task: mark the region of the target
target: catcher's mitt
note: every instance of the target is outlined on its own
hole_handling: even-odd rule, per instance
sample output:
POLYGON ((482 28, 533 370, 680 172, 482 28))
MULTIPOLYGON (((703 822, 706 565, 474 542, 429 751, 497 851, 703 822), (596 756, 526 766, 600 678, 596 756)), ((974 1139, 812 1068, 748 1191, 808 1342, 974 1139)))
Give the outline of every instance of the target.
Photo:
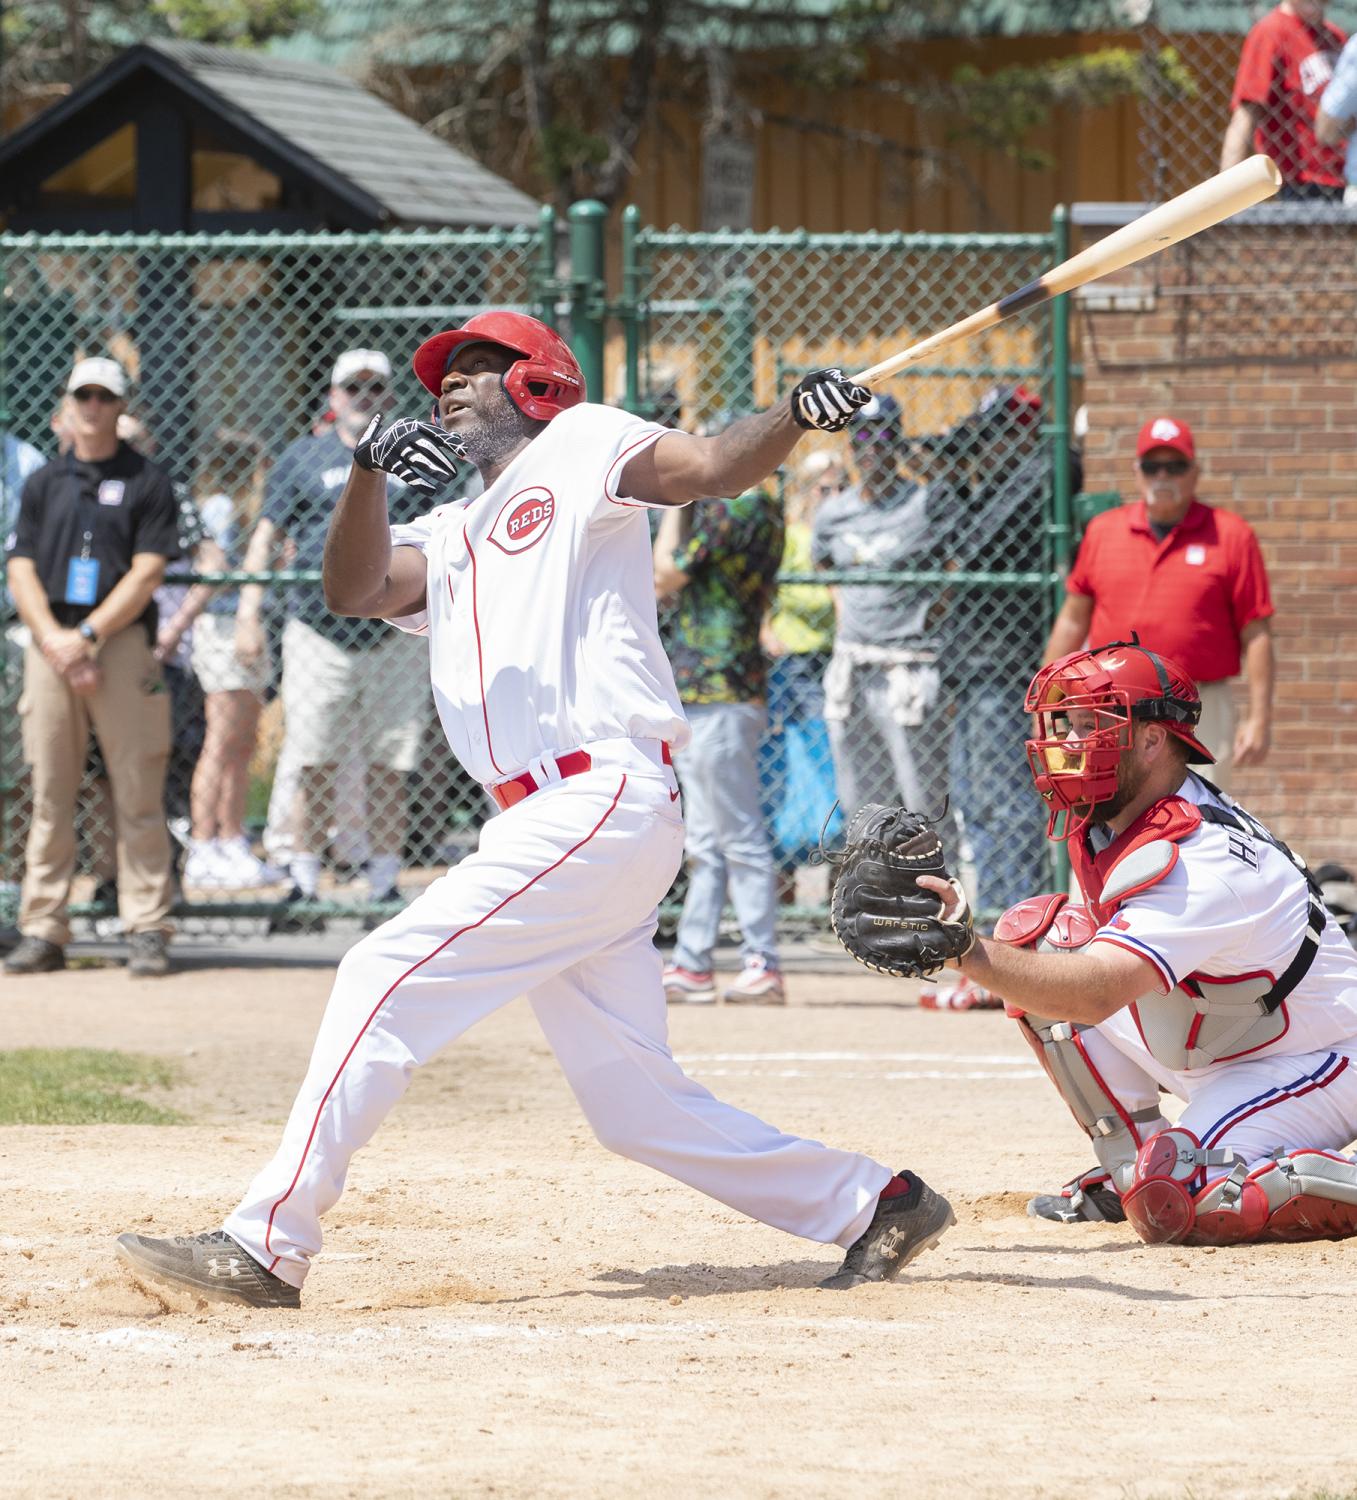
POLYGON ((947 961, 965 956, 975 942, 972 917, 962 888, 946 868, 941 841, 928 819, 902 808, 868 803, 854 816, 847 829, 843 849, 828 857, 841 866, 831 900, 831 922, 836 936, 854 959, 872 969, 900 977, 923 978, 940 970, 947 961), (937 893, 917 886, 918 876, 929 875, 949 882, 960 899, 960 907, 947 921, 942 918, 943 901, 937 893))

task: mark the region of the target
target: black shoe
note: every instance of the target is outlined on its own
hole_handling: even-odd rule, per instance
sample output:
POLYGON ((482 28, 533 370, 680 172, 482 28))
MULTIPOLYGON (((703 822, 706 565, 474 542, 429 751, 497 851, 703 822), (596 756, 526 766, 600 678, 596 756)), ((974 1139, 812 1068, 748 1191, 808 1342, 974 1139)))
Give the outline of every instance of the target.
POLYGON ((144 977, 159 977, 169 973, 170 967, 167 952, 167 939, 163 932, 155 930, 131 933, 128 939, 129 956, 127 965, 129 973, 144 977))
POLYGON ((19 946, 23 939, 23 935, 15 925, 8 925, 0 929, 0 953, 9 953, 19 946))
POLYGON ((161 1240, 128 1233, 117 1238, 117 1253, 138 1278, 177 1290, 187 1289, 207 1301, 240 1304, 258 1308, 299 1308, 301 1291, 268 1271, 228 1235, 221 1230, 192 1236, 179 1236, 161 1240))
POLYGON ((24 936, 4 961, 4 971, 9 974, 18 975, 60 971, 66 967, 64 949, 59 945, 34 936, 24 936))
POLYGON ((308 897, 295 884, 283 898, 281 909, 268 920, 267 935, 294 934, 319 934, 327 930, 324 917, 291 912, 289 908, 295 903, 303 903, 316 900, 316 897, 308 897))
POLYGON ((1093 1222, 1125 1223, 1126 1214, 1119 1195, 1111 1185, 1108 1174, 1099 1169, 1092 1169, 1067 1184, 1059 1194, 1036 1196, 1027 1203, 1027 1215, 1062 1223, 1093 1222))
POLYGON ((878 1202, 876 1212, 866 1231, 848 1250, 841 1270, 819 1283, 821 1289, 849 1289, 866 1283, 893 1280, 908 1263, 938 1242, 945 1230, 956 1222, 950 1203, 911 1172, 897 1174, 910 1185, 907 1192, 878 1202))
POLYGON ((370 906, 387 908, 381 912, 371 911, 362 921, 363 930, 369 932, 375 931, 406 905, 405 900, 398 888, 394 886, 380 896, 370 897, 370 906))

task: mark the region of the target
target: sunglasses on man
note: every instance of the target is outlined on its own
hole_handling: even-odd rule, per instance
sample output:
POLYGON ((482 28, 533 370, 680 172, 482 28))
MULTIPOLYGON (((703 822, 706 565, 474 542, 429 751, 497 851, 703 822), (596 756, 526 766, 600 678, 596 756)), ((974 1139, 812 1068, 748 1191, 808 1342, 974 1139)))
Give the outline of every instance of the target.
POLYGON ((355 380, 346 382, 341 388, 349 397, 357 397, 365 395, 383 396, 388 392, 388 385, 384 380, 375 379, 367 381, 355 380))
POLYGON ((101 387, 82 387, 72 393, 73 399, 78 403, 94 400, 102 404, 112 404, 121 399, 111 392, 101 387))
POLYGON ((1139 462, 1140 472, 1147 477, 1162 475, 1173 477, 1180 477, 1186 474, 1192 465, 1186 459, 1164 460, 1152 460, 1146 459, 1139 462))

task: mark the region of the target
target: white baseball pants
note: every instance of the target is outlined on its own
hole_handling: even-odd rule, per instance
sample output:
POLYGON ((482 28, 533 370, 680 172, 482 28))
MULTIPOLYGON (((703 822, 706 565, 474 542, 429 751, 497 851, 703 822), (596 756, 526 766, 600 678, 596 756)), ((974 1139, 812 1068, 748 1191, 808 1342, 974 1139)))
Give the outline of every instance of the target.
POLYGON ((401 1097, 414 1070, 482 1018, 519 995, 526 995, 597 1137, 610 1149, 667 1173, 751 1217, 812 1240, 848 1247, 865 1229, 892 1171, 872 1159, 786 1134, 717 1099, 683 1074, 669 1051, 660 957, 653 944, 657 909, 682 860, 683 830, 669 774, 628 742, 608 742, 614 749, 586 773, 550 784, 484 825, 478 848, 396 917, 355 946, 341 962, 308 1068, 277 1153, 224 1224, 228 1233, 275 1274, 299 1287, 321 1243, 320 1218, 342 1193, 349 1162, 401 1097))
MULTIPOLYGON (((1312 1053, 1246 1058, 1214 1067, 1204 1078, 1192 1080, 1190 1098, 1177 1123, 1193 1132, 1204 1146, 1235 1152, 1253 1168, 1279 1150, 1310 1148, 1342 1152, 1357 1139, 1357 1041, 1312 1053)), ((1184 1079, 1158 1063, 1136 1036, 1129 1011, 1123 1011, 1081 1034, 1084 1045, 1109 1088, 1128 1112, 1157 1104, 1160 1086, 1183 1097, 1184 1079)))

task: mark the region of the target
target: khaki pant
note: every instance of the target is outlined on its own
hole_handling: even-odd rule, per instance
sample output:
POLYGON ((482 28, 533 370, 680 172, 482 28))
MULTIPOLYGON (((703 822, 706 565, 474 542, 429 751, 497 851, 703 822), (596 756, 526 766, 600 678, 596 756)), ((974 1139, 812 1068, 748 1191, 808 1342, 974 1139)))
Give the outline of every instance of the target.
POLYGON ((1216 756, 1215 765, 1198 767, 1204 776, 1222 789, 1228 791, 1232 777, 1232 750, 1236 727, 1236 719, 1231 679, 1199 684, 1202 709, 1197 735, 1203 745, 1216 756))
POLYGON ((103 679, 95 695, 78 697, 34 646, 26 652, 23 693, 20 702, 25 760, 32 770, 33 818, 27 844, 19 924, 22 933, 62 945, 71 937, 67 909, 76 856, 75 810, 92 726, 108 767, 115 819, 120 916, 127 932, 169 930, 167 916, 172 901, 170 845, 161 802, 170 742, 170 703, 159 664, 154 660, 143 628, 137 623, 105 642, 98 657, 103 679))

